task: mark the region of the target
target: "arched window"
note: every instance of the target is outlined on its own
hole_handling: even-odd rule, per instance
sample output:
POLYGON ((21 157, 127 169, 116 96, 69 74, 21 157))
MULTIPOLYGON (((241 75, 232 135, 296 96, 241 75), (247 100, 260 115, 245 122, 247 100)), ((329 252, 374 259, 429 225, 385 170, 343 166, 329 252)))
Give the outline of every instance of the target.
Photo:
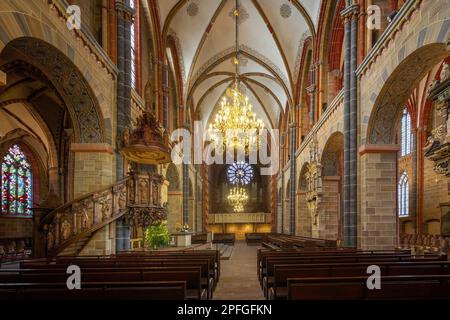
MULTIPOLYGON (((130 35, 131 47, 131 86, 134 90, 136 87, 137 78, 136 73, 136 39, 135 35, 136 31, 136 24, 132 23, 130 30, 131 31, 130 35)), ((130 7, 134 9, 135 9, 136 5, 135 4, 135 0, 130 0, 130 7)))
POLYGON ((18 145, 13 145, 2 159, 1 174, 1 214, 4 215, 19 216, 28 217, 32 215, 32 175, 30 163, 25 155, 18 145))
POLYGON ((402 157, 407 155, 411 153, 412 147, 412 143, 411 122, 411 118, 409 113, 407 109, 405 108, 402 115, 401 130, 401 155, 402 157))
POLYGON ((398 215, 401 217, 405 217, 409 216, 409 180, 408 175, 405 171, 401 176, 398 185, 398 215))

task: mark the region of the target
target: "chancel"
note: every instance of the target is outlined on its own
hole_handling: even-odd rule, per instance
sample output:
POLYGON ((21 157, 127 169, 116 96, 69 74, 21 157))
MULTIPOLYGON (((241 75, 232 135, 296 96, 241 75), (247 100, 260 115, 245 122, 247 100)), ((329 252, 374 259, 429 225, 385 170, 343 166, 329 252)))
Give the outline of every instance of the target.
MULTIPOLYGON (((0 1, 0 300, 385 300, 450 298, 450 8, 448 0, 8 0, 0 1)), ((184 301, 179 306, 179 315, 212 316, 214 308, 184 301)), ((244 304, 238 309, 252 312, 267 305, 244 304)))

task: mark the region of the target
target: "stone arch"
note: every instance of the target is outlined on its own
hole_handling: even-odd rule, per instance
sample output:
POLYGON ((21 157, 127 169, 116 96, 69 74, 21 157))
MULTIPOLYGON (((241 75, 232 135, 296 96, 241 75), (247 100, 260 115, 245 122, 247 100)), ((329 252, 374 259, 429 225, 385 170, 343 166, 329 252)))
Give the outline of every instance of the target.
POLYGON ((299 177, 298 180, 298 191, 305 192, 307 191, 307 187, 306 176, 305 176, 308 170, 308 163, 304 163, 300 171, 299 177))
MULTIPOLYGON (((31 37, 19 37, 8 42, 1 52, 7 56, 9 51, 9 56, 16 60, 31 67, 45 77, 49 85, 54 88, 64 102, 68 110, 74 126, 74 131, 75 141, 82 143, 101 143, 105 142, 105 130, 103 122, 103 116, 99 106, 97 98, 94 94, 92 89, 86 79, 81 72, 67 55, 51 44, 40 39, 31 37)), ((11 61, 10 57, 10 61, 2 61, 2 66, 11 61)))
POLYGON ((178 170, 175 164, 171 163, 168 166, 166 173, 166 178, 169 182, 168 192, 180 191, 180 178, 178 170))
POLYGON ((331 135, 326 143, 322 153, 321 163, 322 167, 322 176, 341 176, 343 171, 343 156, 344 140, 344 136, 342 132, 336 132, 331 135))
POLYGON ((283 190, 282 192, 283 188, 281 187, 278 188, 277 198, 278 202, 280 202, 282 198, 282 194, 283 190))
POLYGON ((289 179, 286 184, 285 191, 285 200, 290 200, 290 179, 289 179))
MULTIPOLYGON (((386 76, 387 72, 385 69, 386 80, 376 99, 371 113, 367 130, 367 142, 370 144, 395 144, 397 120, 401 113, 407 101, 420 80, 440 61, 450 55, 445 44, 439 43, 433 43, 422 47, 414 51, 401 62, 391 73, 389 77, 386 76)), ((371 95, 376 95, 376 92, 371 95)))

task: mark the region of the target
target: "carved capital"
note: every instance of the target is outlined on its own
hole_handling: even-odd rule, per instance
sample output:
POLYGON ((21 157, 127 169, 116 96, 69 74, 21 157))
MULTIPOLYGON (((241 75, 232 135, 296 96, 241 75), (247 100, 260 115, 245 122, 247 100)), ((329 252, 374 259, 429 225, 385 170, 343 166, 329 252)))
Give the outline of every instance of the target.
POLYGON ((349 22, 353 20, 358 20, 360 11, 359 4, 354 4, 352 5, 347 7, 343 10, 341 11, 340 15, 344 22, 345 23, 349 22))
POLYGON ((134 20, 134 16, 135 18, 136 11, 127 4, 121 1, 117 0, 116 0, 115 4, 115 8, 119 17, 120 17, 123 19, 132 23, 134 20))

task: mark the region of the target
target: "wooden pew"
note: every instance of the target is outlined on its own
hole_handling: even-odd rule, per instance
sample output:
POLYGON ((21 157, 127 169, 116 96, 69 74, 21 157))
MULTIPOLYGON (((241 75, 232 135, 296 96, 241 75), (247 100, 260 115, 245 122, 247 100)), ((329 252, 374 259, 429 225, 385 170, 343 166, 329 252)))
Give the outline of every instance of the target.
POLYGON ((209 260, 205 259, 174 260, 170 259, 146 260, 136 260, 112 259, 108 261, 103 260, 99 261, 83 260, 80 259, 76 261, 72 260, 65 262, 60 262, 56 264, 27 263, 20 266, 23 268, 39 270, 37 269, 48 269, 63 270, 65 271, 70 264, 75 264, 81 268, 83 274, 88 270, 93 270, 101 268, 114 268, 121 272, 132 269, 145 270, 152 266, 154 270, 158 269, 166 269, 170 267, 176 268, 182 270, 192 267, 198 267, 200 270, 200 281, 202 288, 206 290, 207 296, 208 299, 212 298, 214 286, 215 288, 214 278, 210 276, 209 260))
MULTIPOLYGON (((87 259, 81 258, 59 259, 57 263, 59 264, 63 263, 67 265, 74 264, 85 267, 101 267, 115 266, 119 267, 125 264, 128 266, 137 266, 142 264, 165 265, 163 266, 178 265, 200 265, 202 268, 202 277, 207 285, 215 288, 219 279, 220 272, 218 272, 216 263, 215 262, 215 256, 201 255, 182 255, 184 256, 176 255, 126 255, 128 256, 114 257, 107 259, 96 260, 89 258, 87 259)), ((21 265, 24 268, 31 268, 35 267, 35 264, 31 264, 28 262, 21 265)))
MULTIPOLYGON (((336 263, 332 264, 317 264, 295 265, 275 265, 273 283, 269 284, 268 299, 286 299, 287 295, 287 280, 291 278, 313 278, 336 277, 363 276, 368 277, 367 272, 367 267, 373 263, 336 263)), ((429 262, 419 261, 414 262, 399 262, 377 263, 375 264, 380 267, 382 276, 413 275, 450 275, 450 262, 438 261, 429 262)))
MULTIPOLYGON (((292 259, 309 260, 332 259, 336 258, 339 259, 373 258, 374 257, 381 259, 396 257, 407 259, 411 259, 411 254, 404 252, 338 252, 334 251, 326 252, 327 251, 310 253, 308 252, 288 251, 286 252, 269 252, 261 253, 259 257, 259 268, 261 272, 259 275, 262 275, 262 271, 265 271, 267 259, 283 259, 287 260, 292 259)), ((429 254, 420 259, 435 259, 444 260, 444 256, 436 254, 429 254)))
MULTIPOLYGON (((206 289, 201 287, 200 267, 186 267, 184 268, 153 268, 144 270, 134 271, 124 270, 112 272, 98 272, 94 269, 87 272, 84 269, 81 274, 81 284, 93 282, 95 283, 100 282, 116 283, 123 282, 133 282, 176 281, 184 281, 186 284, 187 299, 203 300, 208 298, 206 289)), ((55 270, 55 272, 39 272, 39 269, 27 272, 21 272, 18 274, 13 274, 4 272, 0 273, 0 279, 1 283, 55 283, 65 282, 68 277, 64 270, 55 270)))
POLYGON ((216 282, 218 282, 220 278, 220 252, 217 250, 184 250, 180 251, 169 251, 171 252, 163 251, 155 251, 133 252, 121 252, 116 256, 118 257, 131 256, 135 257, 148 256, 155 256, 162 257, 164 256, 178 258, 182 259, 188 256, 198 257, 199 256, 207 256, 212 261, 212 265, 215 266, 215 274, 216 282))
POLYGON ((407 276, 384 276, 381 280, 381 290, 369 290, 367 286, 367 276, 363 277, 336 277, 293 279, 288 279, 288 300, 394 300, 417 299, 450 299, 450 275, 435 275, 419 276, 409 275, 407 276))
MULTIPOLYGON (((262 272, 261 285, 265 293, 267 293, 268 285, 273 279, 274 266, 278 264, 301 264, 324 263, 350 263, 367 262, 373 264, 384 262, 396 262, 418 260, 409 255, 395 254, 382 255, 374 254, 376 255, 358 254, 351 254, 347 255, 327 256, 296 256, 274 257, 268 257, 263 261, 262 272)), ((419 259, 422 261, 442 261, 442 257, 438 255, 419 259)))
POLYGON ((267 237, 267 233, 246 233, 245 236, 246 241, 247 245, 260 244, 262 244, 265 240, 267 237))
POLYGON ((0 283, 0 300, 24 300, 28 299, 39 300, 114 300, 186 300, 186 281, 180 281, 124 282, 98 282, 82 283, 82 290, 68 290, 65 281, 60 283, 0 283))
POLYGON ((234 245, 235 241, 235 234, 233 233, 214 233, 212 242, 216 244, 216 243, 220 243, 234 245))

